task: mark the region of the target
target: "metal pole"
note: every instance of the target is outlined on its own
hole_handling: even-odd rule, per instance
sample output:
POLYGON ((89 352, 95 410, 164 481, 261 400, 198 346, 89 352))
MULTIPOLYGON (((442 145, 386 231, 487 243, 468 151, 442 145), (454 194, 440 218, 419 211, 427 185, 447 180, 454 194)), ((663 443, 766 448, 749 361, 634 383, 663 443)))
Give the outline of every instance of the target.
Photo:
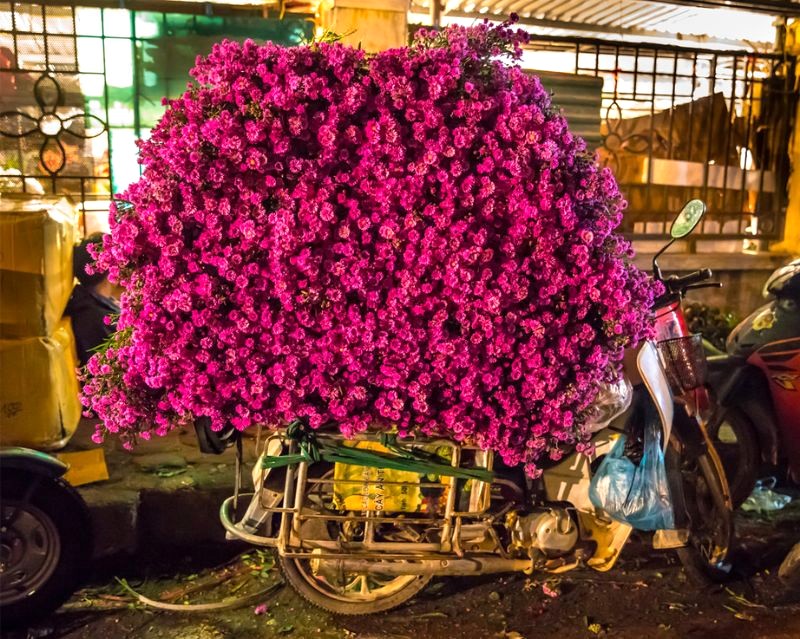
POLYGON ((441 0, 430 0, 430 18, 431 26, 438 28, 441 26, 441 0))

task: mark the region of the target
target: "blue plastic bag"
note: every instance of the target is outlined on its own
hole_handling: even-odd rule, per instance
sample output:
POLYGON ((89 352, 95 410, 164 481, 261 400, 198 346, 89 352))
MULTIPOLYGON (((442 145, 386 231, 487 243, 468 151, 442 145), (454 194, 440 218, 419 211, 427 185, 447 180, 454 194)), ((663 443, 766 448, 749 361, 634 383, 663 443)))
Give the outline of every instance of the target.
POLYGON ((644 453, 638 466, 624 455, 626 436, 621 437, 601 463, 590 484, 589 495, 593 505, 606 511, 611 518, 626 523, 639 530, 674 529, 673 505, 670 496, 664 456, 661 446, 661 428, 657 420, 649 420, 645 430, 644 453))

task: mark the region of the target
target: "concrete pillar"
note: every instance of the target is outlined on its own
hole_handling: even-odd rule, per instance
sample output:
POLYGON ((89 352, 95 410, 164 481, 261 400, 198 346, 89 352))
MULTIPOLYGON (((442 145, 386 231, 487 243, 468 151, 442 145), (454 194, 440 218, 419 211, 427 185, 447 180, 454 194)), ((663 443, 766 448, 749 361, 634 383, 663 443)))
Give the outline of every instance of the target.
MULTIPOLYGON (((789 143, 789 153, 792 170, 789 180, 788 189, 788 197, 784 230, 783 241, 770 247, 771 251, 786 253, 796 255, 800 254, 800 103, 798 103, 792 134, 789 143)), ((786 29, 785 51, 790 55, 800 55, 800 20, 794 20, 786 29)))
POLYGON ((800 124, 800 104, 796 112, 794 130, 790 141, 789 150, 792 169, 788 187, 788 198, 783 238, 781 242, 770 247, 771 251, 781 252, 793 254, 800 254, 800 132, 798 128, 800 124))
POLYGON ((375 52, 408 45, 408 15, 410 0, 324 0, 319 6, 319 25, 323 32, 328 31, 342 36, 342 42, 354 46, 359 46, 367 52, 375 52))

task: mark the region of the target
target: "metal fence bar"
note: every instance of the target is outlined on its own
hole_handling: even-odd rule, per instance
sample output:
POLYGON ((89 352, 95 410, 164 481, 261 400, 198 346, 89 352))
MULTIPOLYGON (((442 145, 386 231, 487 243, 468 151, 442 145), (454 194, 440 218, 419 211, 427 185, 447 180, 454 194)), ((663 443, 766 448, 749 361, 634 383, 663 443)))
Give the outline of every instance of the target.
MULTIPOLYGON (((797 96, 795 59, 779 53, 758 53, 742 50, 730 51, 647 43, 634 43, 570 36, 533 36, 530 48, 562 52, 572 72, 604 78, 600 106, 602 143, 597 149, 600 161, 612 166, 630 202, 623 228, 630 235, 642 238, 661 237, 668 219, 682 199, 703 194, 709 205, 708 222, 704 224, 698 239, 779 239, 782 231, 788 173, 788 140, 797 96), (758 217, 755 235, 747 230, 752 214, 758 217), (719 121, 720 105, 727 121, 719 121)), ((18 61, 13 69, 1 69, 0 73, 40 73, 62 78, 65 74, 49 44, 48 23, 58 14, 47 15, 47 3, 11 3, 11 31, 2 34, 18 52, 20 37, 43 38, 45 69, 35 71, 18 61), (16 15, 27 10, 41 11, 42 33, 35 32, 16 15)), ((111 183, 110 167, 107 175, 40 174, 27 163, 13 182, 24 192, 30 191, 27 178, 46 179, 49 190, 58 191, 60 183, 79 185, 82 199, 100 179, 111 183)), ((106 32, 94 37, 102 43, 104 72, 79 69, 77 15, 72 5, 72 33, 53 32, 73 38, 76 73, 81 77, 104 75, 102 104, 109 125, 109 87, 105 80, 106 32)), ((23 141, 2 138, 6 151, 23 157, 23 141)), ((138 60, 136 27, 130 25, 134 65, 138 60)), ((111 132, 106 130, 111 167, 111 132)), ((138 70, 134 90, 138 90, 138 70)))
MULTIPOLYGON (((781 63, 786 69, 783 76, 782 109, 784 113, 793 115, 795 111, 796 85, 795 79, 796 67, 796 60, 792 58, 786 58, 781 63)), ((780 213, 779 219, 774 221, 782 231, 782 223, 785 216, 785 210, 788 203, 788 193, 785 188, 777 191, 778 201, 775 206, 780 213)), ((778 139, 786 141, 787 149, 792 130, 791 123, 791 117, 781 119, 781 129, 778 139)), ((789 174, 788 157, 788 152, 782 159, 780 166, 781 173, 780 181, 788 183, 789 174)), ((778 230, 774 228, 773 233, 778 230)))
POLYGON ((686 198, 702 196, 708 201, 709 215, 696 237, 701 239, 779 239, 782 231, 788 174, 788 140, 798 93, 795 84, 796 60, 781 53, 760 53, 742 50, 721 50, 646 43, 632 43, 571 36, 534 36, 528 46, 531 50, 574 53, 570 58, 548 57, 541 70, 567 72, 604 78, 600 107, 602 142, 597 148, 599 162, 612 168, 629 202, 622 228, 628 235, 644 239, 662 237, 667 221, 686 198), (749 228, 752 214, 758 216, 757 229, 749 228))
MULTIPOLYGON (((739 192, 739 208, 744 207, 745 192, 744 188, 747 181, 747 164, 742 172, 742 183, 739 192)), ((753 165, 757 167, 765 165, 757 149, 755 149, 753 154, 753 165)), ((755 85, 751 78, 749 85, 747 87, 747 74, 745 74, 745 90, 749 87, 751 94, 755 95, 755 85)), ((759 177, 759 183, 758 188, 759 192, 763 192, 764 188, 764 172, 762 171, 759 177)), ((748 117, 747 128, 747 138, 750 138, 750 125, 753 119, 748 117)), ((761 206, 760 197, 756 202, 755 212, 759 214, 761 206)), ((753 61, 750 65, 750 76, 756 68, 753 61)), ((758 96, 759 104, 763 96, 758 96)), ((772 69, 774 69, 774 62, 772 69)))
MULTIPOLYGON (((739 55, 733 57, 733 74, 731 84, 730 99, 729 97, 730 104, 736 104, 736 90, 739 59, 739 55)), ((725 146, 725 155, 729 157, 732 135, 735 122, 732 114, 729 118, 728 122, 725 146)), ((724 166, 723 175, 722 201, 726 203, 727 199, 729 167, 727 161, 724 166)), ((738 232, 742 232, 741 225, 739 225, 738 232)), ((723 219, 721 229, 726 221, 723 219)))
MULTIPOLYGON (((710 75, 710 87, 709 94, 712 98, 712 104, 708 110, 707 123, 707 133, 706 158, 704 168, 703 191, 702 199, 707 202, 709 201, 709 173, 711 165, 713 148, 715 104, 713 100, 715 93, 715 88, 718 58, 715 54, 712 59, 710 75)), ((701 234, 705 229, 705 224, 709 218, 704 218, 701 228, 701 234)), ((725 164, 727 167, 727 159, 725 164)))

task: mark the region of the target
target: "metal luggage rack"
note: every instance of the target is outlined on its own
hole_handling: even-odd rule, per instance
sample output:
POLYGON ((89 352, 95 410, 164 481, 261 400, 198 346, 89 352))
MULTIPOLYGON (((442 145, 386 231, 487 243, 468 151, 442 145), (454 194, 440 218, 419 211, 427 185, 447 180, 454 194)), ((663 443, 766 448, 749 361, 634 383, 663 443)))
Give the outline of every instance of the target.
MULTIPOLYGON (((283 555, 298 558, 339 558, 357 552, 360 557, 408 559, 410 553, 417 559, 442 557, 441 553, 464 553, 459 546, 463 529, 476 524, 494 534, 491 524, 498 516, 487 513, 490 501, 491 481, 472 480, 468 485, 463 476, 438 476, 432 479, 414 471, 399 471, 404 475, 413 474, 414 478, 384 480, 378 477, 378 467, 364 466, 364 478, 334 477, 335 464, 324 461, 327 471, 321 474, 308 470, 320 467, 316 462, 300 461, 286 465, 282 490, 273 482, 265 482, 267 475, 263 466, 264 458, 277 453, 290 459, 300 453, 299 443, 282 429, 273 432, 257 447, 259 472, 254 471, 256 492, 238 496, 249 498, 256 496, 266 516, 258 534, 245 531, 232 520, 236 495, 225 500, 220 511, 223 526, 230 535, 252 544, 279 548, 283 555), (370 509, 360 510, 337 510, 332 498, 334 487, 341 489, 348 486, 354 487, 353 497, 361 496, 365 502, 374 501, 378 492, 400 489, 419 497, 422 491, 439 492, 442 509, 417 512, 370 509), (381 541, 381 527, 423 526, 434 530, 436 539, 405 541, 381 541), (321 531, 358 528, 356 539, 322 538, 321 531), (459 509, 459 495, 469 506, 459 509)), ((441 460, 457 474, 473 471, 492 472, 493 454, 473 446, 460 444, 444 439, 415 438, 396 441, 397 448, 407 451, 436 449, 440 456, 445 448, 448 454, 441 460), (464 466, 465 458, 470 458, 473 466, 464 466)), ((326 432, 316 434, 326 445, 353 448, 364 442, 381 444, 381 433, 365 433, 350 437, 326 432)))

